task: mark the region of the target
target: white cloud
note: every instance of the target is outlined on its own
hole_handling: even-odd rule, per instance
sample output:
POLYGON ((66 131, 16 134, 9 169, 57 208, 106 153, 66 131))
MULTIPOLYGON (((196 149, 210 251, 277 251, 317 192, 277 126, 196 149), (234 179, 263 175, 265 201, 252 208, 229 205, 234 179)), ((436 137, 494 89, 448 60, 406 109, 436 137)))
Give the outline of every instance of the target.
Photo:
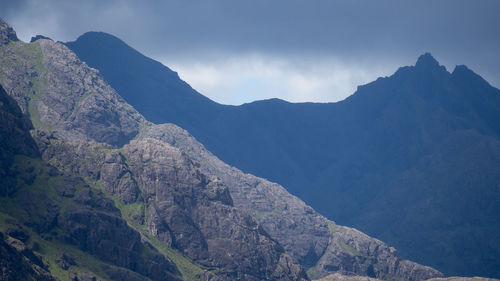
POLYGON ((389 75, 396 70, 396 65, 378 65, 374 66, 362 65, 351 62, 347 62, 334 58, 290 58, 252 54, 234 56, 227 58, 217 58, 209 59, 205 58, 172 60, 160 59, 163 63, 179 73, 180 77, 201 93, 220 103, 237 105, 258 100, 273 98, 278 98, 293 102, 333 102, 341 100, 354 93, 358 85, 370 82, 381 76, 389 75))

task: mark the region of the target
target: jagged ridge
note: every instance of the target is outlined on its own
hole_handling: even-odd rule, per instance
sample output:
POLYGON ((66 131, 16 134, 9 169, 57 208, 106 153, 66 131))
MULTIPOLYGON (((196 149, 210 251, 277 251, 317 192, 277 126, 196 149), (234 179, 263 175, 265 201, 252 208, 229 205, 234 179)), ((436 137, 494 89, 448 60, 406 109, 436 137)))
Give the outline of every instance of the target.
MULTIPOLYGON (((90 90, 98 86, 97 98, 88 100, 85 96, 78 103, 64 98, 64 94, 55 90, 45 97, 46 88, 37 88, 34 93, 38 100, 34 109, 30 110, 31 99, 27 99, 22 90, 30 90, 29 79, 24 88, 14 86, 10 90, 32 117, 37 114, 41 117, 36 127, 53 133, 40 133, 37 138, 46 160, 58 163, 60 170, 84 177, 90 185, 100 186, 113 198, 121 200, 123 213, 131 205, 139 206, 142 211, 130 213, 130 218, 137 221, 139 225, 147 225, 145 236, 149 234, 169 245, 176 247, 201 264, 218 269, 219 278, 235 279, 261 278, 281 280, 305 278, 300 267, 285 255, 280 246, 271 239, 265 230, 282 243, 293 256, 301 259, 302 263, 314 265, 311 275, 324 275, 329 272, 357 273, 387 278, 396 277, 412 280, 418 280, 441 275, 438 271, 410 262, 399 259, 392 249, 381 242, 352 229, 338 226, 320 216, 301 201, 285 192, 282 187, 242 173, 224 164, 210 154, 183 130, 171 125, 152 126, 126 104, 95 74, 89 75, 90 85, 84 81, 79 85, 90 90), (242 242, 234 237, 243 238, 254 251, 249 256, 235 259, 225 259, 221 252, 246 255, 250 249, 235 249, 231 241, 242 242), (264 231, 253 220, 233 207, 224 182, 229 185, 236 207, 241 208, 264 226, 264 231), (307 239, 305 244, 295 243, 285 233, 296 228, 300 229, 296 233, 307 239), (50 99, 65 101, 72 106, 52 104, 50 99), (48 111, 60 120, 52 123, 46 117, 48 111), (207 179, 204 174, 220 176, 222 184, 215 179, 207 179), (218 219, 229 216, 230 221, 221 223, 210 219, 218 219), (136 139, 125 145, 121 150, 117 148, 138 134, 136 139), (45 111, 43 105, 57 108, 45 111), (212 218, 203 216, 215 210, 212 218), (107 142, 108 146, 88 141, 107 142), (185 150, 185 155, 172 145, 185 150), (89 114, 98 117, 86 120, 89 114), (81 137, 85 142, 79 142, 77 137, 81 137), (185 239, 186 235, 198 236, 185 239), (189 154, 197 149, 199 153, 189 154), (244 197, 248 203, 242 203, 244 197)), ((59 65, 70 73, 93 72, 56 43, 44 39, 34 42, 42 47, 42 65, 31 66, 36 77, 39 73, 36 68, 47 70, 46 76, 56 83, 74 81, 73 77, 60 72, 59 65), (63 62, 66 55, 70 56, 71 64, 63 62), (58 62, 59 66, 51 64, 51 60, 58 62), (50 61, 45 61, 45 56, 52 57, 50 61)), ((26 73, 5 72, 2 82, 15 77, 22 77, 26 73)), ((7 55, 17 57, 15 49, 8 49, 7 55)), ((26 64, 29 70, 31 57, 27 57, 26 64)))
POLYGON ((500 92, 464 66, 457 66, 451 74, 429 54, 421 56, 415 65, 400 68, 395 74, 362 86, 349 98, 341 102, 324 104, 308 103, 295 104, 275 99, 255 102, 238 106, 226 106, 209 102, 172 75, 169 69, 143 56, 113 36, 90 33, 67 45, 91 65, 101 70, 106 79, 128 101, 150 120, 160 123, 172 122, 187 130, 223 161, 244 171, 278 182, 320 212, 342 224, 354 226, 397 247, 405 257, 431 265, 449 274, 498 276, 500 249, 500 234, 498 192, 500 153, 500 92), (132 89, 144 90, 139 96, 132 89))
MULTIPOLYGON (((52 163, 66 174, 76 177, 71 183, 81 177, 81 186, 75 191, 67 187, 58 191, 62 197, 76 198, 81 204, 72 204, 60 214, 58 210, 54 211, 61 236, 54 237, 59 241, 71 244, 92 255, 156 280, 173 277, 153 268, 145 269, 139 265, 155 262, 147 256, 142 259, 136 259, 134 253, 144 247, 142 243, 137 244, 138 233, 131 229, 118 217, 125 213, 129 224, 141 233, 142 238, 168 250, 169 246, 179 250, 212 273, 203 271, 192 277, 183 274, 183 278, 230 280, 302 280, 307 278, 301 267, 284 253, 283 248, 268 235, 252 218, 233 207, 231 198, 222 183, 209 179, 199 171, 195 164, 179 151, 163 142, 151 140, 129 142, 142 127, 151 125, 119 97, 103 80, 94 69, 89 68, 63 45, 42 39, 30 44, 11 41, 1 49, 2 55, 0 82, 5 84, 8 92, 31 118, 37 130, 35 135, 45 160, 52 163), (128 243, 120 247, 109 249, 101 240, 128 243), (111 197, 120 209, 116 209, 111 201, 103 197, 111 197), (133 250, 129 253, 121 252, 120 248, 133 250), (92 154, 78 154, 83 151, 92 151, 92 154), (106 193, 91 193, 92 189, 106 193), (65 151, 65 148, 79 148, 75 150, 65 151), (98 173, 84 173, 95 169, 98 173), (103 213, 98 211, 100 207, 105 208, 103 213), (136 237, 127 241, 126 236, 136 237), (98 194, 96 199, 90 194, 98 194), (140 219, 141 209, 144 216, 140 219)), ((128 273, 109 269, 106 274, 113 279, 123 279, 128 273)), ((41 197, 42 204, 51 204, 49 198, 41 197)))

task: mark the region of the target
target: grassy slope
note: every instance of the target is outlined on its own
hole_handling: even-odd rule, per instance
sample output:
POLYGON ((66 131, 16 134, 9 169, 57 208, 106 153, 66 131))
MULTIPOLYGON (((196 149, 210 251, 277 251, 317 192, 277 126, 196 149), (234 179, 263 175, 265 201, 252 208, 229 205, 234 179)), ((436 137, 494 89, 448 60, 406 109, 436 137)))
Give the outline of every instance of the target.
MULTIPOLYGON (((72 204, 72 199, 58 195, 53 185, 62 180, 60 176, 49 176, 51 167, 46 165, 43 160, 22 156, 17 156, 12 168, 20 175, 18 182, 18 191, 10 197, 0 197, 0 231, 5 233, 7 229, 20 227, 29 232, 30 238, 25 244, 29 249, 34 249, 34 245, 39 244, 34 252, 42 257, 42 259, 54 276, 62 280, 70 280, 69 271, 62 270, 56 262, 63 252, 74 258, 77 264, 70 269, 78 273, 90 272, 104 279, 110 279, 102 269, 102 265, 113 266, 86 253, 74 246, 63 243, 57 239, 60 230, 56 227, 47 234, 39 234, 33 229, 25 226, 33 222, 40 223, 47 213, 44 201, 48 197, 62 207, 60 212, 64 212, 65 206, 72 204), (26 198, 29 198, 30 204, 26 205, 26 198)), ((142 203, 137 203, 126 205, 111 197, 115 202, 117 207, 121 210, 122 216, 132 228, 140 232, 144 239, 155 247, 159 252, 168 257, 175 263, 181 273, 184 280, 202 280, 206 269, 196 264, 182 254, 150 235, 146 227, 135 222, 132 218, 134 214, 145 211, 142 203)), ((100 188, 98 184, 92 188, 100 188)))
MULTIPOLYGON (((64 206, 72 204, 72 200, 58 195, 53 185, 62 179, 49 176, 49 167, 41 160, 22 156, 18 156, 13 166, 14 170, 21 171, 19 179, 19 189, 13 198, 5 197, 0 197, 0 231, 4 232, 9 228, 35 221, 40 221, 47 213, 43 203, 43 198, 48 197, 61 205, 64 213, 64 206), (18 197, 23 193, 23 197, 30 196, 33 203, 28 206, 21 203, 18 197)), ((31 88, 21 88, 23 96, 29 97, 29 102, 25 105, 27 113, 36 129, 53 130, 55 127, 42 123, 35 104, 43 93, 47 83, 47 71, 42 63, 43 55, 38 43, 12 42, 0 48, 0 63, 3 69, 8 69, 23 61, 34 66, 37 76, 31 79, 31 88)), ((72 246, 59 242, 53 237, 48 236, 40 237, 32 228, 22 227, 30 232, 30 238, 27 242, 27 247, 32 247, 36 242, 40 249, 34 252, 40 255, 52 274, 62 280, 69 280, 68 272, 61 269, 54 261, 64 252, 75 258, 77 265, 71 268, 78 273, 87 271, 108 280, 108 276, 100 268, 106 263, 72 246)), ((177 266, 184 280, 202 280, 206 269, 196 264, 176 250, 169 247, 149 234, 148 230, 142 225, 135 223, 131 216, 135 213, 144 211, 143 205, 139 203, 124 205, 110 195, 120 210, 123 217, 131 227, 140 232, 144 239, 149 242, 163 254, 171 259, 177 266)), ((86 181, 94 188, 100 189, 100 185, 86 181)), ((6 74, 0 71, 0 81, 6 74)), ((52 232, 57 235, 57 228, 52 232)))

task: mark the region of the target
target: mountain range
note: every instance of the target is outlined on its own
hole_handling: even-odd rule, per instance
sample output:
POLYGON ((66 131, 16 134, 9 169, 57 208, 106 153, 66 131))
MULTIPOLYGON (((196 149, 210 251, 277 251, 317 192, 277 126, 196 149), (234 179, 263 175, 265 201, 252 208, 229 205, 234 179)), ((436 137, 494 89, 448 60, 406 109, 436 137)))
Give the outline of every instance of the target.
POLYGON ((173 124, 157 124, 150 121, 124 100, 96 69, 90 67, 65 45, 43 37, 28 43, 19 40, 14 30, 0 19, 0 178, 0 280, 305 280, 336 276, 343 278, 359 276, 389 280, 423 280, 444 275, 438 270, 401 258, 396 249, 355 229, 339 225, 324 217, 279 185, 243 172, 222 162, 185 130, 173 124))
POLYGON ((237 106, 224 105, 213 102, 193 89, 169 68, 141 54, 116 37, 102 32, 89 32, 65 44, 90 66, 99 70, 107 82, 129 103, 148 119, 156 123, 173 123, 187 130, 210 151, 223 161, 242 170, 281 184, 291 193, 302 199, 320 213, 341 224, 353 226, 398 248, 403 257, 433 266, 448 275, 500 277, 500 146, 500 91, 465 66, 459 65, 451 73, 428 53, 420 56, 414 66, 401 67, 392 75, 359 87, 355 93, 343 101, 332 103, 291 103, 277 99, 263 100, 237 106))

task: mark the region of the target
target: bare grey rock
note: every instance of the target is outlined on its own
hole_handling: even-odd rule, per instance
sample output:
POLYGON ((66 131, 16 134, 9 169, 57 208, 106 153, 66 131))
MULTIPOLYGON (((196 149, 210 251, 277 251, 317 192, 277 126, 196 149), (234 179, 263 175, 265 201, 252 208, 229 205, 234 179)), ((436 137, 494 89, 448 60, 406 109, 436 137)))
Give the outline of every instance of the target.
POLYGON ((140 127, 146 120, 129 105, 102 79, 97 70, 91 68, 79 60, 77 56, 62 44, 45 39, 41 39, 31 43, 26 43, 19 41, 3 46, 0 51, 0 81, 10 95, 17 101, 23 112, 30 116, 36 128, 51 131, 57 136, 70 140, 91 140, 121 146, 136 135, 140 127))
POLYGON ((42 35, 37 35, 33 37, 31 37, 30 42, 31 43, 32 43, 38 40, 43 39, 54 41, 52 39, 46 36, 42 35))
POLYGON ((317 280, 322 281, 381 281, 381 279, 377 279, 368 277, 367 276, 349 275, 343 275, 339 273, 334 273, 319 279, 317 280))
POLYGON ((97 281, 98 279, 97 277, 89 273, 88 273, 85 272, 80 275, 79 279, 83 281, 97 281))
MULTIPOLYGON (((57 226, 61 230, 60 239, 67 243, 77 246, 78 248, 114 265, 132 270, 141 275, 156 280, 178 280, 174 275, 177 271, 175 265, 168 259, 156 252, 149 250, 141 241, 140 234, 129 226, 126 221, 122 219, 120 211, 115 207, 113 202, 102 194, 92 192, 89 187, 83 187, 75 196, 75 203, 69 206, 57 216, 57 226)), ((62 254, 59 264, 63 269, 68 269, 73 265, 70 258, 62 254)))
POLYGON ((138 134, 137 139, 150 138, 162 140, 178 148, 200 164, 200 169, 206 174, 220 178, 229 189, 235 206, 249 214, 275 239, 283 246, 288 254, 299 261, 304 266, 309 268, 310 277, 317 278, 336 273, 361 275, 379 278, 401 278, 407 280, 421 280, 429 278, 443 276, 440 272, 432 268, 424 266, 399 258, 395 249, 354 229, 337 225, 320 215, 298 198, 288 193, 282 186, 243 172, 224 163, 207 150, 186 131, 172 124, 163 124, 146 127, 138 134))
POLYGON ((123 175, 128 175, 137 186, 136 201, 122 201, 126 204, 139 203, 144 206, 134 219, 140 224, 147 226, 149 233, 168 245, 177 249, 196 262, 209 268, 217 269, 217 277, 221 280, 303 280, 307 278, 301 266, 292 258, 285 254, 283 248, 248 215, 235 208, 228 189, 219 179, 207 176, 200 171, 199 165, 178 149, 162 141, 154 139, 134 140, 119 150, 99 143, 68 142, 52 139, 44 145, 43 158, 55 164, 66 173, 76 174, 102 185, 107 192, 119 198, 128 193, 127 189, 106 188, 107 184, 116 187, 123 175))
MULTIPOLYGON (((9 248, 3 248, 0 257, 1 271, 0 280, 53 280, 48 272, 49 268, 35 251, 40 250, 39 239, 56 240, 60 243, 72 244, 88 254, 112 264, 123 267, 155 280, 177 280, 178 271, 174 264, 168 259, 154 250, 146 247, 141 241, 140 234, 131 228, 121 217, 120 211, 114 206, 114 202, 98 190, 92 191, 90 186, 81 178, 71 174, 62 173, 48 162, 41 159, 39 152, 28 153, 32 143, 36 145, 29 132, 30 127, 20 122, 14 122, 20 110, 17 106, 10 107, 9 99, 4 99, 6 94, 2 91, 0 95, 0 121, 4 121, 0 133, 0 140, 7 146, 10 157, 16 157, 14 164, 7 167, 14 180, 14 191, 10 194, 1 194, 3 202, 9 202, 2 205, 1 214, 10 218, 4 222, 11 225, 6 231, 9 248), (17 145, 11 145, 2 140, 18 141, 17 145), (11 248, 15 249, 19 254, 12 253, 11 248), (18 214, 22 214, 22 220, 19 220, 18 214), (32 249, 28 246, 33 243, 32 249), (23 140, 32 139, 27 142, 23 140)), ((76 264, 72 258, 62 255, 57 262, 61 268, 71 271, 71 266, 76 264)), ((45 134, 41 134, 43 140, 37 143, 47 142, 50 138, 45 134)), ((0 171, 5 172, 6 168, 2 166, 0 171)), ((0 236, 3 244, 4 235, 0 236)))
POLYGON ((106 191, 117 196, 123 203, 134 203, 138 198, 140 191, 136 181, 128 168, 123 155, 118 151, 113 151, 105 156, 104 162, 100 171, 100 179, 106 191))
MULTIPOLYGON (((90 68, 63 45, 44 39, 29 44, 14 41, 0 48, 0 81, 25 113, 29 115, 37 131, 35 135, 44 159, 51 162, 64 173, 79 176, 102 186, 105 192, 126 204, 134 203, 143 205, 135 219, 147 228, 149 233, 180 251, 198 263, 217 270, 217 277, 222 280, 302 280, 308 278, 296 260, 320 277, 336 272, 349 273, 385 278, 400 278, 410 280, 418 280, 441 275, 439 271, 400 259, 392 248, 355 230, 337 225, 321 216, 299 199, 291 195, 281 186, 242 172, 223 163, 209 152, 185 131, 171 124, 152 125, 124 101, 102 78, 95 69, 90 68)), ((105 259, 112 259, 115 264, 129 268, 132 260, 115 243, 121 243, 136 253, 138 234, 130 231, 111 202, 103 197, 97 202, 88 188, 84 188, 69 195, 87 208, 70 207, 56 220, 68 235, 68 241, 105 259), (103 248, 111 248, 120 253, 118 257, 109 255, 103 248), (135 239, 125 241, 127 234, 135 239), (107 228, 114 229, 112 233, 105 232, 107 228), (95 228, 96 223, 104 227, 95 228)), ((142 267, 142 272, 151 272, 142 267)))
POLYGON ((434 278, 428 279, 425 281, 498 281, 499 279, 492 278, 476 277, 463 277, 451 276, 453 277, 439 278, 434 278))
POLYGON ((19 41, 15 32, 12 27, 11 27, 4 21, 0 18, 0 45, 5 45, 9 43, 9 42, 18 41, 19 41))
POLYGON ((403 260, 398 257, 394 248, 388 246, 382 242, 367 235, 355 229, 331 224, 330 229, 332 234, 329 245, 325 253, 319 260, 315 268, 316 272, 320 276, 330 272, 336 272, 347 275, 361 275, 374 278, 385 279, 392 276, 409 280, 423 280, 428 278, 428 276, 442 276, 442 274, 436 270, 407 260, 403 260))

